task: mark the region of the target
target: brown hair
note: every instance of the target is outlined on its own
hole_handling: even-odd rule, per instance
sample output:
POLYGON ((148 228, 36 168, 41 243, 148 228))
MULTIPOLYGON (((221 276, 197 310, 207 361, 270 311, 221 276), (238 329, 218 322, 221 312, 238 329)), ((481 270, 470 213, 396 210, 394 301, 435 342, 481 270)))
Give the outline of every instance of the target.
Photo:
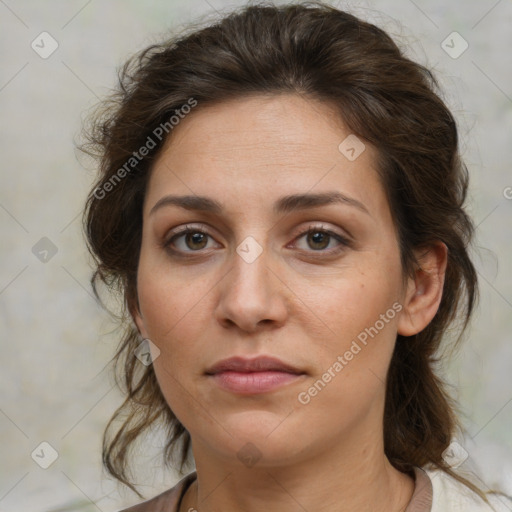
POLYGON ((100 175, 88 197, 84 221, 89 249, 97 265, 91 281, 96 295, 99 282, 121 294, 124 301, 122 320, 126 330, 114 357, 117 383, 118 364, 127 397, 106 426, 103 439, 103 460, 106 470, 141 496, 130 481, 128 460, 133 442, 152 425, 164 424, 168 439, 163 456, 166 466, 179 446, 181 472, 190 452, 190 436, 167 405, 159 388, 152 365, 143 366, 133 354, 141 340, 129 314, 137 305, 136 279, 142 228, 142 205, 152 164, 171 131, 169 120, 193 100, 200 106, 254 94, 294 93, 334 105, 351 132, 378 148, 380 176, 388 197, 399 240, 404 277, 419 266, 412 251, 441 240, 448 248, 448 263, 442 300, 435 318, 421 333, 405 338, 398 336, 388 373, 384 420, 385 454, 397 470, 409 472, 413 466, 437 466, 470 487, 485 500, 485 495, 469 481, 457 474, 445 462, 442 455, 458 426, 454 405, 441 378, 435 372, 441 340, 454 320, 461 329, 454 346, 467 325, 477 298, 477 276, 467 250, 473 234, 473 225, 463 208, 468 182, 467 170, 459 157, 457 128, 453 116, 436 92, 437 82, 429 69, 406 58, 384 30, 328 5, 312 2, 302 4, 249 6, 233 12, 217 22, 151 46, 129 59, 119 73, 119 87, 93 117, 82 149, 100 157, 100 175), (151 139, 156 146, 142 159, 133 155, 151 139), (109 435, 113 422, 127 415, 114 437, 109 435), (167 126, 161 141, 155 134, 156 127, 167 126))

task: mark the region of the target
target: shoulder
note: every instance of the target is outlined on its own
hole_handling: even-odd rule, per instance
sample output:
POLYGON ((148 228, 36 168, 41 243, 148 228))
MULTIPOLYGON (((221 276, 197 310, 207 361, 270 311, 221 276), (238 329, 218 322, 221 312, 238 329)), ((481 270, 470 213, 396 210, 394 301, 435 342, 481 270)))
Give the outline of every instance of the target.
POLYGON ((444 512, 448 510, 455 512, 510 512, 512 509, 512 499, 503 495, 488 493, 487 497, 491 506, 486 503, 466 486, 441 470, 424 469, 431 481, 433 490, 433 495, 431 512, 444 512))
POLYGON ((178 506, 187 489, 196 478, 196 472, 194 471, 183 478, 173 487, 154 497, 139 504, 133 506, 126 509, 120 510, 118 512, 178 512, 178 506))

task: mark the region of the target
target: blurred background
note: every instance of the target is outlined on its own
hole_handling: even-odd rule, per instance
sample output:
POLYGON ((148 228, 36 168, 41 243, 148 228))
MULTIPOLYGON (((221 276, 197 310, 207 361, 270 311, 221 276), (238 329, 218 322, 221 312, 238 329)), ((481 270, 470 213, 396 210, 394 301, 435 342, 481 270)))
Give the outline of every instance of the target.
MULTIPOLYGON (((227 2, 223 0, 175 0, 171 1, 97 0, 0 0, 0 43, 2 63, 0 67, 1 157, 0 226, 2 232, 0 278, 1 365, 0 428, 0 512, 76 510, 110 512, 141 500, 109 478, 101 468, 101 436, 106 423, 122 399, 107 366, 120 336, 110 318, 94 301, 89 284, 91 269, 81 231, 81 210, 94 176, 93 165, 75 150, 83 116, 116 84, 116 70, 129 55, 200 18, 212 19, 246 2, 227 2)), ((512 495, 512 344, 509 330, 512 326, 512 182, 510 163, 512 159, 512 3, 508 0, 382 0, 332 3, 385 28, 412 58, 433 69, 443 89, 443 95, 459 122, 462 152, 472 178, 468 208, 478 226, 475 258, 481 283, 481 303, 466 341, 444 370, 460 402, 467 434, 458 441, 468 454, 467 463, 476 468, 487 486, 499 486, 512 495)), ((159 456, 164 441, 156 434, 140 447, 137 477, 140 491, 148 498, 175 484, 178 474, 162 471, 159 456)))

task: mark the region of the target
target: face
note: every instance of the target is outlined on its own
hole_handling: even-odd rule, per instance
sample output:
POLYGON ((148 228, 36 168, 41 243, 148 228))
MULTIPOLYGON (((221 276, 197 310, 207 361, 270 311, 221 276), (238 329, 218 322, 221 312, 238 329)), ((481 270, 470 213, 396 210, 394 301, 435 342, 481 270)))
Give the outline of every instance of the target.
POLYGON ((137 283, 140 308, 134 317, 141 334, 161 350, 153 365, 159 384, 169 406, 191 435, 193 447, 225 461, 235 461, 246 443, 251 442, 268 465, 299 460, 381 432, 386 374, 399 326, 404 293, 399 248, 388 202, 376 171, 376 152, 372 146, 352 137, 329 105, 293 95, 248 97, 197 109, 178 124, 153 168, 144 202, 143 233, 137 283), (236 357, 251 361, 261 356, 276 358, 289 367, 286 372, 274 364, 248 374, 248 367, 231 367, 210 375, 217 362, 236 357), (191 196, 186 202, 175 198, 191 196))

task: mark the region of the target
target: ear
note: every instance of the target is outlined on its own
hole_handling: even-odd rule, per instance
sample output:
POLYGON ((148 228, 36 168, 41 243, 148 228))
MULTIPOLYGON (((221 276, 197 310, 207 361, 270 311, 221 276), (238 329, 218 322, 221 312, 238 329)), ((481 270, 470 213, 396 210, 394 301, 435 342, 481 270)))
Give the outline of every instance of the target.
POLYGON ((398 323, 398 334, 405 336, 411 336, 420 332, 431 322, 438 310, 442 298, 448 254, 448 248, 443 242, 438 243, 416 252, 416 256, 420 265, 413 276, 409 278, 402 311, 398 323))
POLYGON ((134 300, 129 301, 128 308, 131 316, 139 332, 143 339, 148 338, 148 334, 145 327, 145 322, 139 307, 138 298, 134 300))

